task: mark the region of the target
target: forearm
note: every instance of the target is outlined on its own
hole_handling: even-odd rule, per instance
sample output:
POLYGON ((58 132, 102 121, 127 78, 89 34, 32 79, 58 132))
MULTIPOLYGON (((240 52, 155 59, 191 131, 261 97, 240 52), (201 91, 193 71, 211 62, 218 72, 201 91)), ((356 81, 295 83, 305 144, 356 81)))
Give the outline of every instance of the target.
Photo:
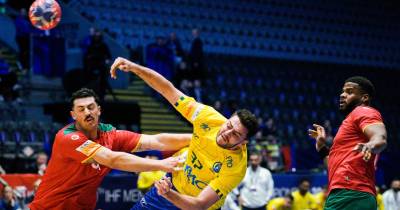
POLYGON ((176 89, 173 84, 161 75, 155 71, 149 68, 143 66, 137 65, 133 66, 130 70, 138 76, 144 81, 152 88, 162 95, 172 104, 173 104, 179 99, 177 98, 172 98, 173 93, 176 89))
POLYGON ((204 208, 196 197, 192 197, 187 195, 180 194, 177 192, 173 190, 170 190, 169 192, 162 196, 179 208, 185 210, 202 210, 207 208, 205 206, 204 208))
POLYGON ((372 153, 377 154, 381 152, 385 149, 387 145, 386 136, 385 134, 377 134, 371 137, 369 142, 367 143, 371 146, 372 150, 372 153))
POLYGON ((190 134, 172 134, 162 133, 156 135, 158 146, 157 144, 156 149, 164 151, 171 151, 180 150, 180 149, 189 145, 192 135, 190 134))
POLYGON ((106 148, 102 148, 103 151, 99 151, 93 159, 100 164, 104 165, 111 168, 126 171, 132 172, 153 171, 158 170, 162 170, 162 165, 159 160, 147 159, 136 156, 128 153, 122 152, 113 152, 111 153, 106 151, 105 152, 106 148))

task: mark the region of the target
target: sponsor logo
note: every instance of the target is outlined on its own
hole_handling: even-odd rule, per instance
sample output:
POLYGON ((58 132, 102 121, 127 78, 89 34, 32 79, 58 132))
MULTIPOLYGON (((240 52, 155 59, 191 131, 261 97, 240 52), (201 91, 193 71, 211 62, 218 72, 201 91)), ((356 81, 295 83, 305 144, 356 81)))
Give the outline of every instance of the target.
POLYGON ((215 162, 213 165, 213 171, 217 173, 219 173, 220 169, 221 171, 222 163, 220 162, 215 162))
POLYGON ((78 140, 80 138, 79 135, 78 135, 75 134, 71 136, 71 140, 78 140))
POLYGON ((197 188, 202 190, 203 189, 208 185, 207 183, 200 180, 198 180, 196 175, 191 172, 193 172, 193 168, 190 166, 185 164, 184 173, 186 176, 189 183, 197 187, 197 188))
POLYGON ((83 143, 83 144, 76 148, 76 151, 83 153, 84 155, 89 156, 93 154, 97 149, 101 147, 101 145, 94 142, 90 140, 87 140, 87 141, 83 143))
POLYGON ((204 123, 203 122, 200 126, 201 129, 206 132, 211 130, 210 129, 210 128, 208 124, 204 123))
POLYGON ((201 110, 203 109, 204 105, 198 105, 195 110, 193 114, 192 115, 191 120, 194 121, 198 116, 201 110))
POLYGON ((233 165, 233 160, 231 156, 230 156, 226 157, 226 159, 227 167, 231 168, 233 165))

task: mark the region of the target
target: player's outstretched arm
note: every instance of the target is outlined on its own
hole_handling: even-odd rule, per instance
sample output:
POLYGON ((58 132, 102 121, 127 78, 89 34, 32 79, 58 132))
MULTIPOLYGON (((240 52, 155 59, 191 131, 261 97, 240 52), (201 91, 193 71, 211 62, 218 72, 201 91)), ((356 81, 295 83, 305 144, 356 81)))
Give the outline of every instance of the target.
POLYGON ((171 157, 166 159, 160 160, 156 160, 143 158, 127 153, 123 152, 119 152, 113 151, 105 147, 101 147, 92 158, 99 164, 104 165, 110 168, 126 171, 133 172, 152 171, 156 171, 160 170, 168 172, 173 172, 177 166, 179 162, 179 157, 171 157))
POLYGON ((355 146, 354 150, 362 153, 363 154, 363 158, 366 162, 367 161, 371 158, 372 153, 377 154, 381 152, 386 148, 387 142, 387 132, 384 124, 382 123, 378 123, 380 124, 373 124, 368 126, 364 129, 364 133, 369 140, 369 142, 365 143, 359 143, 355 146))
POLYGON ((150 150, 173 151, 179 150, 182 148, 188 146, 192 137, 192 134, 177 134, 163 133, 159 133, 161 134, 151 135, 142 134, 140 144, 141 142, 140 148, 137 150, 141 151, 150 150))
POLYGON ((165 177, 160 180, 155 182, 155 186, 157 189, 157 193, 165 198, 176 206, 181 209, 188 210, 205 210, 209 208, 220 199, 217 193, 209 186, 203 189, 197 197, 190 196, 181 194, 176 191, 172 189, 172 184, 169 177, 167 178, 165 177))
POLYGON ((124 58, 119 57, 115 59, 115 60, 111 67, 110 72, 112 78, 116 79, 116 73, 117 69, 119 69, 126 72, 130 72, 134 73, 138 76, 144 81, 151 87, 158 92, 172 104, 178 101, 179 97, 184 96, 184 95, 181 91, 174 87, 174 85, 164 77, 155 71, 149 68, 139 65, 128 60, 124 58))

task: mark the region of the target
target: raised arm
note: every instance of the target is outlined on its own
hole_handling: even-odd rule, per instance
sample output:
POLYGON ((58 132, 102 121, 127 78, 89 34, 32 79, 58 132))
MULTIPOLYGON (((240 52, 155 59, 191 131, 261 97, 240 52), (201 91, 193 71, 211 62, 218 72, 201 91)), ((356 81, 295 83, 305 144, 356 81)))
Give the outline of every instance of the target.
POLYGON ((119 152, 113 151, 105 147, 101 147, 94 155, 92 159, 98 163, 106 166, 110 168, 126 171, 133 172, 152 171, 156 171, 160 170, 168 172, 173 172, 179 161, 177 157, 172 157, 162 160, 145 159, 128 153, 123 152, 119 152))
POLYGON ((323 159, 328 156, 329 152, 329 148, 326 145, 326 134, 325 130, 323 126, 317 124, 313 124, 313 126, 315 129, 316 130, 309 129, 308 132, 309 136, 315 139, 316 141, 315 146, 317 151, 322 159, 323 159))
POLYGON ((179 150, 184 147, 188 146, 192 137, 192 134, 178 134, 160 133, 162 134, 150 135, 142 134, 140 148, 139 146, 138 151, 147 150, 153 150, 170 151, 174 151, 179 150))
POLYGON ((173 84, 161 75, 155 71, 149 68, 139 65, 128 60, 124 58, 118 57, 114 62, 111 67, 110 72, 112 78, 116 79, 116 73, 117 69, 119 69, 126 72, 130 72, 134 73, 138 76, 144 81, 151 87, 158 92, 172 104, 174 104, 180 97, 185 95, 181 91, 175 88, 173 84))

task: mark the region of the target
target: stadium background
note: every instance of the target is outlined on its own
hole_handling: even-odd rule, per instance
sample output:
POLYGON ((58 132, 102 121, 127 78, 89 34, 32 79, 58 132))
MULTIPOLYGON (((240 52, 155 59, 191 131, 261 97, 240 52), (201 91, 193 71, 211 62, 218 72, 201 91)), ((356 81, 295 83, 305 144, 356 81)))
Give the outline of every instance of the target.
MULTIPOLYGON (((81 0, 59 1, 63 14, 61 23, 55 29, 45 32, 29 28, 29 44, 25 51, 21 50, 21 36, 27 35, 16 22, 21 8, 28 8, 33 1, 12 1, 0 0, 0 92, 0 164, 7 173, 4 177, 25 177, 26 167, 34 163, 38 152, 43 151, 50 155, 54 133, 64 125, 71 121, 68 116, 69 107, 66 100, 71 92, 84 84, 96 88, 102 82, 83 78, 89 74, 100 77, 103 73, 86 71, 88 48, 85 42, 92 27, 101 32, 111 55, 102 59, 111 61, 118 56, 127 57, 158 70, 186 92, 200 98, 203 103, 217 106, 227 116, 237 107, 247 108, 256 113, 263 125, 259 134, 249 143, 249 148, 262 151, 266 160, 265 164, 273 171, 277 195, 297 186, 297 179, 309 177, 316 192, 326 183, 326 169, 315 151, 313 141, 307 135, 307 129, 315 122, 325 125, 331 136, 335 134, 343 117, 338 112, 338 98, 345 78, 355 75, 367 76, 375 85, 378 94, 372 104, 382 112, 388 131, 388 146, 379 159, 377 171, 377 184, 385 189, 393 178, 400 175, 398 167, 400 131, 399 107, 400 45, 398 38, 400 34, 399 4, 395 1, 354 1, 260 0, 243 1, 149 0, 81 0), (198 28, 203 45, 204 56, 200 58, 200 68, 193 67, 193 61, 199 57, 191 48, 193 31, 198 28), (179 54, 168 39, 173 31, 179 39, 183 49, 179 54)), ((103 122, 111 122, 115 127, 147 133, 168 132, 190 132, 192 128, 166 102, 136 77, 121 74, 118 80, 109 80, 113 93, 106 91, 102 105, 104 109, 103 122)), ((99 190, 99 206, 108 209, 107 205, 120 205, 120 210, 137 200, 136 175, 113 171, 99 190)))

